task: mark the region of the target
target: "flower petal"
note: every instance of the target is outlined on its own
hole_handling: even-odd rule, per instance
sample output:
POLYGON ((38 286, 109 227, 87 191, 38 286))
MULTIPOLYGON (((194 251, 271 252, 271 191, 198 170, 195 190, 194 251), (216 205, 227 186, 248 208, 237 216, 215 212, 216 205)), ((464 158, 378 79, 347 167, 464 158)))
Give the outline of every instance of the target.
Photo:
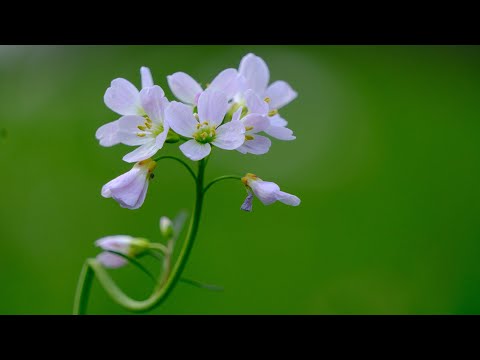
POLYGON ((112 253, 106 252, 102 252, 96 256, 96 260, 105 267, 113 269, 122 267, 128 263, 128 261, 124 258, 118 255, 112 253))
POLYGON ((141 115, 142 111, 140 102, 139 91, 134 85, 125 79, 121 78, 117 78, 111 82, 111 86, 106 91, 104 97, 104 101, 108 108, 121 115, 141 115))
POLYGON ((246 212, 251 212, 252 210, 252 208, 253 194, 249 193, 241 206, 241 210, 248 211, 246 212))
POLYGON ((266 94, 270 99, 270 104, 269 102, 270 109, 278 109, 286 105, 296 98, 298 94, 293 90, 289 84, 284 81, 276 81, 270 85, 267 90, 266 94))
POLYGON ((110 250, 119 252, 127 254, 130 246, 133 239, 131 236, 125 235, 111 235, 113 236, 108 236, 98 239, 94 244, 104 250, 110 250))
POLYGON ((296 196, 282 191, 278 191, 276 194, 277 200, 285 204, 292 206, 297 206, 300 204, 301 200, 296 196))
POLYGON ((244 95, 246 103, 249 113, 255 113, 265 115, 267 114, 269 110, 269 106, 267 102, 266 102, 257 95, 255 93, 253 90, 250 89, 246 91, 244 95))
POLYGON ((269 128, 265 130, 265 134, 266 133, 271 136, 280 140, 284 140, 287 141, 291 140, 295 140, 296 138, 297 137, 293 136, 293 131, 285 127, 279 126, 270 126, 269 128))
POLYGON ((118 121, 118 130, 117 134, 118 140, 122 143, 126 145, 133 146, 141 145, 151 141, 152 140, 148 136, 140 137, 137 134, 143 133, 137 126, 144 126, 145 121, 144 117, 133 115, 121 117, 118 121))
POLYGON ((246 128, 252 128, 251 130, 247 130, 248 133, 257 133, 263 131, 264 131, 271 126, 270 119, 266 116, 258 114, 249 114, 242 118, 241 120, 245 127, 246 128))
POLYGON ((175 97, 181 101, 188 104, 196 105, 196 96, 203 91, 201 87, 192 77, 187 74, 183 72, 178 72, 166 77, 170 88, 175 97))
POLYGON ((280 126, 284 127, 288 125, 288 122, 279 115, 277 114, 269 118, 271 126, 280 126))
POLYGON ((154 84, 150 69, 147 67, 142 66, 140 70, 141 74, 141 79, 142 89, 154 86, 154 84))
POLYGON ((129 186, 140 174, 141 168, 134 166, 131 170, 123 174, 112 180, 106 184, 102 188, 101 195, 106 198, 112 197, 112 189, 121 189, 129 186))
POLYGON ((210 144, 203 144, 199 143, 195 140, 192 139, 183 144, 179 147, 182 152, 184 153, 184 155, 194 161, 200 160, 204 158, 209 155, 211 151, 211 147, 210 144))
POLYGON ((189 106, 176 101, 172 101, 167 108, 165 114, 165 119, 168 124, 174 131, 180 135, 191 138, 196 130, 198 122, 195 118, 192 112, 192 108, 189 106))
POLYGON ((201 122, 208 121, 212 125, 220 125, 228 109, 228 103, 227 99, 223 93, 212 89, 204 91, 199 97, 198 102, 198 112, 199 118, 201 122))
POLYGON ((259 57, 251 53, 243 57, 240 63, 239 70, 240 75, 242 75, 245 80, 247 87, 251 89, 260 96, 263 96, 266 90, 268 84, 269 78, 269 71, 268 67, 264 61, 259 57))
POLYGON ((218 74, 208 87, 208 89, 215 90, 219 91, 224 93, 228 100, 232 99, 237 92, 239 87, 238 78, 239 80, 239 75, 236 69, 231 68, 224 70, 218 74))
POLYGON ((227 150, 232 150, 237 148, 242 145, 245 139, 245 127, 241 121, 231 121, 217 128, 216 133, 215 139, 212 144, 220 148, 227 150))
POLYGON ((165 98, 163 89, 160 86, 156 85, 151 87, 145 88, 141 90, 140 95, 141 103, 144 110, 149 117, 153 122, 163 124, 164 114, 165 109, 168 104, 168 100, 165 98))
POLYGON ((112 122, 105 124, 97 130, 95 135, 101 146, 110 147, 120 143, 120 141, 118 138, 118 128, 119 120, 117 120, 112 122))
POLYGON ((265 205, 269 205, 273 203, 278 200, 276 194, 280 189, 278 185, 274 183, 261 180, 256 180, 254 181, 250 181, 249 184, 257 198, 265 205))
POLYGON ((159 134, 156 138, 150 138, 149 142, 144 144, 123 157, 123 160, 130 163, 145 160, 155 155, 163 146, 165 142, 169 129, 167 125, 163 132, 159 134))
POLYGON ((254 135, 252 140, 246 140, 241 147, 236 150, 238 150, 243 153, 249 153, 257 155, 261 155, 267 153, 269 150, 271 145, 271 141, 269 138, 259 135, 254 135))

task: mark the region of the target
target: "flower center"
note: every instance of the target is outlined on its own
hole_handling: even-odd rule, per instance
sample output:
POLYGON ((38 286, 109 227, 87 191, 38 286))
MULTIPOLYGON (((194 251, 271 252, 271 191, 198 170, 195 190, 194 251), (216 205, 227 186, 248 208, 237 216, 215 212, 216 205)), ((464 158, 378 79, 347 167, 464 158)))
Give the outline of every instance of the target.
POLYGON ((215 126, 209 125, 209 124, 206 120, 205 122, 197 124, 197 129, 193 135, 193 138, 198 142, 204 144, 214 141, 216 135, 215 126))
POLYGON ((145 116, 145 121, 143 125, 138 125, 137 128, 141 131, 136 134, 139 137, 143 137, 147 136, 151 137, 155 137, 164 131, 164 129, 163 125, 159 124, 154 124, 150 118, 146 115, 145 116))

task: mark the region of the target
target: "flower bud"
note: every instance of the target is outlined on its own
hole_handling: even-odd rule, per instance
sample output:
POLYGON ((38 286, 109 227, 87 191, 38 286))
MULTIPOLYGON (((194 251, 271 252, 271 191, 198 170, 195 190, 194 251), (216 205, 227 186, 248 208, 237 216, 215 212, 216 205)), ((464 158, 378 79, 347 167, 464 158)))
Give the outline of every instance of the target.
POLYGON ((174 229, 172 221, 167 217, 166 216, 162 216, 160 219, 160 230, 163 236, 168 239, 169 238, 171 238, 174 234, 174 229))
POLYGON ((141 238, 136 238, 126 235, 117 235, 113 236, 108 236, 100 239, 95 242, 95 245, 105 251, 101 253, 97 256, 97 260, 104 266, 110 268, 117 268, 127 264, 127 260, 121 256, 115 254, 109 251, 112 251, 120 253, 130 257, 135 257, 141 254, 149 248, 150 243, 148 240, 141 238))

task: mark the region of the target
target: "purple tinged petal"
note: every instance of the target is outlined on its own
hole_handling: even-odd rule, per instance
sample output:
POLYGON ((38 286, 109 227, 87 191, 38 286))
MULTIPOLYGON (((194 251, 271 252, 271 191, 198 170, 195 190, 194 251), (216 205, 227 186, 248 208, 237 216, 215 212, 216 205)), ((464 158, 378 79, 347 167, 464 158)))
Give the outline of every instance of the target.
POLYGON ((211 143, 220 148, 227 150, 233 150, 241 146, 245 139, 245 127, 241 121, 231 121, 217 128, 215 140, 211 143))
POLYGON ((104 267, 114 269, 119 268, 126 265, 128 262, 126 259, 118 255, 112 253, 106 252, 102 252, 96 256, 96 260, 104 267))
POLYGON ((278 201, 279 201, 287 205, 293 206, 297 206, 301 203, 300 199, 296 196, 282 191, 278 191, 276 195, 278 201))
POLYGON ((253 194, 249 193, 243 203, 241 207, 241 210, 248 211, 246 212, 251 212, 252 210, 253 194))
POLYGON ((267 102, 266 102, 257 95, 253 90, 250 89, 246 91, 244 95, 246 103, 249 113, 254 113, 258 114, 265 115, 267 114, 269 110, 269 106, 267 102))
POLYGON ((239 87, 239 75, 236 69, 231 68, 224 70, 218 74, 208 87, 208 89, 212 90, 216 90, 224 93, 228 100, 232 99, 238 91, 239 87))
POLYGON ((269 80, 269 71, 268 67, 264 61, 259 57, 251 53, 243 57, 240 63, 239 70, 240 75, 242 75, 245 80, 247 87, 251 89, 260 96, 263 96, 267 88, 269 80))
POLYGON ((95 135, 101 146, 110 147, 120 143, 121 142, 118 137, 118 130, 119 120, 117 120, 112 122, 105 124, 97 130, 95 135))
POLYGON ((142 66, 140 70, 141 75, 141 79, 142 89, 146 89, 145 88, 154 86, 154 84, 150 69, 147 67, 142 66))
POLYGON ((277 192, 281 190, 278 185, 274 183, 261 180, 251 180, 248 184, 252 189, 256 197, 265 205, 269 205, 277 201, 277 192))
POLYGON ((288 125, 288 122, 279 115, 277 114, 269 118, 271 127, 272 126, 279 126, 284 127, 288 125))
POLYGON ((240 119, 243 108, 244 107, 238 107, 240 108, 236 110, 232 116, 232 121, 239 121, 240 119))
POLYGON ((295 140, 296 138, 297 137, 293 136, 293 131, 285 127, 277 126, 270 126, 269 128, 265 130, 265 133, 277 139, 286 141, 295 140))
POLYGON ((200 96, 198 100, 198 113, 200 122, 208 121, 212 125, 217 125, 221 124, 226 113, 228 109, 228 103, 227 99, 223 93, 215 90, 205 90, 200 96))
POLYGON ((146 136, 140 137, 139 138, 138 134, 143 132, 137 126, 143 126, 145 122, 145 118, 140 116, 132 115, 121 117, 118 121, 118 126, 117 137, 120 142, 126 145, 133 146, 141 145, 150 142, 152 139, 146 136))
POLYGON ((243 153, 249 153, 257 155, 261 155, 267 153, 269 150, 271 145, 271 141, 269 138, 259 135, 254 135, 252 140, 246 140, 241 147, 236 150, 238 150, 243 153))
POLYGON ((270 121, 268 117, 263 115, 257 114, 249 114, 242 118, 241 120, 244 125, 246 129, 251 128, 250 130, 247 130, 247 133, 257 133, 265 130, 270 127, 270 121))
POLYGON ((182 152, 183 152, 185 156, 194 161, 197 161, 202 159, 209 155, 211 151, 211 147, 210 144, 203 144, 199 143, 195 140, 192 139, 183 144, 179 147, 182 152))
POLYGON ((168 84, 173 94, 181 101, 188 104, 196 105, 196 96, 204 90, 201 87, 192 77, 187 74, 183 72, 177 72, 167 77, 168 84))
POLYGON ((104 97, 104 101, 108 108, 121 115, 141 115, 142 110, 141 108, 139 92, 137 88, 130 82, 122 78, 117 78, 111 82, 111 86, 106 91, 104 97))
POLYGON ((165 109, 168 105, 168 100, 165 98, 163 89, 160 86, 156 85, 151 87, 145 88, 141 90, 140 95, 141 103, 145 112, 153 122, 159 124, 163 124, 164 114, 165 109))
POLYGON ((270 104, 269 102, 270 109, 277 109, 281 108, 286 105, 292 101, 298 96, 297 92, 293 90, 289 84, 284 81, 276 81, 270 85, 267 90, 266 96, 270 98, 270 104))
POLYGON ((167 108, 165 114, 165 119, 168 124, 174 131, 180 135, 191 138, 193 134, 197 129, 198 122, 194 116, 192 112, 192 108, 190 106, 174 101, 172 101, 167 108))

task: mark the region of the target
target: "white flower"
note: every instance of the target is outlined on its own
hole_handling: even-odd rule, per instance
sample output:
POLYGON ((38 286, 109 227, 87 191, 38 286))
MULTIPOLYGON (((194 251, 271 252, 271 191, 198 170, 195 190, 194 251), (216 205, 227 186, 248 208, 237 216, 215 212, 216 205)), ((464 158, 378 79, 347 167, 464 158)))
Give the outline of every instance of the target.
POLYGON ((130 257, 134 257, 140 254, 149 248, 149 243, 146 239, 136 238, 126 235, 117 235, 113 236, 108 236, 100 239, 95 242, 96 246, 105 251, 101 253, 95 258, 104 266, 110 268, 118 268, 127 264, 127 259, 108 251, 112 251, 120 253, 130 257))
MULTIPOLYGON (((171 75, 167 76, 167 80, 172 93, 182 102, 195 107, 198 103, 199 97, 203 90, 199 83, 194 80, 191 76, 183 72, 178 72, 171 75)), ((219 91, 224 93, 228 100, 231 100, 235 94, 239 91, 239 75, 236 69, 229 68, 218 74, 208 87, 208 89, 219 91)))
POLYGON ((122 207, 130 209, 138 209, 144 202, 150 179, 153 175, 153 171, 156 166, 156 162, 150 159, 146 159, 134 165, 132 169, 126 173, 112 180, 103 186, 101 193, 104 198, 112 198, 117 201, 120 205, 122 207))
POLYGON ((238 148, 236 150, 244 154, 249 153, 258 155, 267 153, 271 145, 271 140, 268 138, 257 134, 258 132, 265 131, 270 125, 269 119, 265 115, 257 114, 248 114, 241 119, 241 115, 243 108, 241 107, 232 115, 232 121, 240 121, 243 125, 245 129, 244 143, 238 148))
MULTIPOLYGON (((105 104, 113 111, 121 115, 136 115, 143 116, 145 113, 141 105, 140 94, 137 88, 132 83, 125 79, 121 78, 117 78, 111 82, 111 86, 106 91, 104 97, 105 104)), ((118 144, 121 142, 118 137, 118 124, 119 120, 115 120, 100 127, 96 133, 96 138, 100 141, 100 145, 108 147, 118 144)), ((153 86, 153 81, 150 70, 146 67, 142 67, 140 68, 142 88, 143 89, 153 86)))
POLYGON ((264 131, 271 136, 281 140, 295 140, 291 130, 286 128, 287 121, 282 118, 278 115, 278 110, 289 103, 296 98, 298 94, 293 90, 289 84, 284 81, 276 81, 268 86, 270 74, 266 63, 259 57, 251 53, 243 57, 240 63, 239 70, 240 77, 239 82, 239 88, 243 90, 239 92, 235 95, 235 101, 241 104, 248 100, 245 92, 250 89, 259 99, 264 101, 267 105, 267 112, 270 118, 270 127, 264 131))
POLYGON ((145 112, 145 116, 133 115, 127 115, 122 117, 118 120, 117 131, 117 139, 125 145, 134 146, 140 145, 138 148, 124 156, 123 160, 127 162, 135 162, 147 159, 153 156, 159 150, 163 147, 169 131, 168 123, 165 120, 165 111, 169 103, 164 94, 163 90, 158 86, 154 86, 143 89, 140 93, 140 98, 141 104, 145 112))
POLYGON ((228 102, 224 94, 218 91, 209 89, 201 93, 198 100, 198 115, 192 113, 192 108, 184 104, 173 101, 167 109, 166 114, 170 127, 180 135, 191 139, 180 146, 180 150, 190 159, 196 161, 208 156, 211 150, 211 144, 226 150, 232 150, 237 148, 243 144, 244 140, 245 126, 239 121, 232 121, 220 126, 228 109, 228 102))
MULTIPOLYGON (((247 188, 247 190, 251 190, 260 201, 265 205, 269 205, 277 201, 279 201, 285 204, 293 206, 297 206, 300 204, 300 200, 297 196, 281 191, 279 186, 276 183, 264 181, 253 174, 249 173, 242 178, 242 182, 244 183, 247 188)), ((242 206, 242 210, 251 211, 252 206, 251 203, 250 192, 242 206)))

